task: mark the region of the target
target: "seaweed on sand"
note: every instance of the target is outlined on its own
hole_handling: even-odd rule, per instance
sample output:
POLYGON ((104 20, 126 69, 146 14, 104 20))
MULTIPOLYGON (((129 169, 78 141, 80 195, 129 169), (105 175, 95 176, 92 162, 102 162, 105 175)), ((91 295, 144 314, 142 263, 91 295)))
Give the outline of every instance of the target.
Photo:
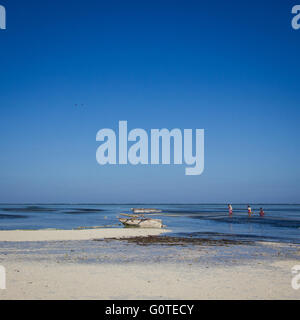
POLYGON ((152 245, 181 246, 195 245, 204 246, 221 246, 235 245, 252 244, 255 242, 251 241, 246 241, 227 239, 220 239, 216 240, 212 239, 194 238, 177 237, 169 236, 145 236, 147 237, 140 236, 135 237, 125 238, 113 238, 99 239, 95 239, 95 241, 110 241, 114 240, 123 241, 143 246, 152 245))

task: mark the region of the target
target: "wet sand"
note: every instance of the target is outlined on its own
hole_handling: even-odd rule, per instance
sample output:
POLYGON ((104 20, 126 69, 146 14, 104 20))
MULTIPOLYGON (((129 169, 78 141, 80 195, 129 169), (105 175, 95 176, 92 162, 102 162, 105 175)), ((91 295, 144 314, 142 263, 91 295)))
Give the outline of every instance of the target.
POLYGON ((164 236, 142 237, 138 235, 132 238, 87 240, 26 242, 0 242, 0 264, 6 268, 7 276, 7 290, 0 290, 0 299, 300 299, 300 290, 294 290, 291 285, 292 276, 291 268, 300 262, 300 246, 291 244, 230 241, 203 239, 192 239, 164 236))

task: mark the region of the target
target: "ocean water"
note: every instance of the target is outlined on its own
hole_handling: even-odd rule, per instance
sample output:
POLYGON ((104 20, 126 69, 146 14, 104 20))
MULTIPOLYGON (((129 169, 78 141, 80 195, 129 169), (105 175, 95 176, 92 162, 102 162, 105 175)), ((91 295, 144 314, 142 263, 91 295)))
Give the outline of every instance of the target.
POLYGON ((137 205, 131 204, 126 205, 116 204, 109 205, 97 204, 34 204, 28 205, 0 204, 0 230, 28 229, 46 229, 50 228, 65 229, 70 229, 82 227, 104 227, 123 228, 117 218, 120 213, 129 213, 131 207, 154 207, 164 211, 159 214, 151 214, 150 217, 162 219, 164 224, 177 236, 216 239, 229 239, 263 241, 276 241, 296 243, 300 243, 300 205, 270 204, 251 205, 254 214, 248 219, 246 204, 233 204, 234 215, 229 218, 227 205, 223 204, 154 204, 150 205, 142 204, 137 205), (259 207, 264 207, 265 217, 259 217, 259 207))

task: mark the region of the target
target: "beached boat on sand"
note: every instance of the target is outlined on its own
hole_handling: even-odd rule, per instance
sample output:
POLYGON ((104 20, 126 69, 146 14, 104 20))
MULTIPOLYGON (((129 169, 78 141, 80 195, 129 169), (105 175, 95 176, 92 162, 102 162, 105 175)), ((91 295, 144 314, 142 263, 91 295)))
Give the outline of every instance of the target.
POLYGON ((139 218, 141 219, 135 218, 119 218, 119 221, 125 225, 123 226, 130 227, 151 228, 161 228, 163 227, 162 222, 163 221, 159 219, 155 219, 139 218))
POLYGON ((146 218, 142 215, 138 215, 120 214, 127 217, 125 218, 119 218, 119 221, 126 227, 130 227, 149 228, 163 228, 162 220, 160 219, 156 219, 146 218))

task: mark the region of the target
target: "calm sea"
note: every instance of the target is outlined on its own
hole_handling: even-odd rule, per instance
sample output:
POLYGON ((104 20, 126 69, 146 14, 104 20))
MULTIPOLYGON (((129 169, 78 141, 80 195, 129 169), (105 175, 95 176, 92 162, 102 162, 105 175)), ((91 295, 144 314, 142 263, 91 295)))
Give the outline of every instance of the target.
POLYGON ((247 218, 247 204, 233 204, 234 213, 232 218, 228 216, 227 204, 170 204, 166 205, 154 204, 150 205, 142 204, 136 205, 130 204, 126 205, 116 204, 112 205, 94 204, 84 205, 80 204, 41 204, 27 205, 1 204, 0 209, 0 230, 27 229, 43 229, 47 228, 70 229, 81 227, 92 227, 97 226, 119 228, 123 226, 118 222, 117 217, 122 212, 128 213, 131 207, 151 207, 162 209, 164 213, 150 216, 163 219, 163 223, 177 235, 217 239, 230 238, 244 240, 267 240, 300 243, 300 205, 274 204, 251 205, 254 212, 251 218, 247 218), (260 217, 258 213, 260 207, 264 207, 265 217, 260 217))

